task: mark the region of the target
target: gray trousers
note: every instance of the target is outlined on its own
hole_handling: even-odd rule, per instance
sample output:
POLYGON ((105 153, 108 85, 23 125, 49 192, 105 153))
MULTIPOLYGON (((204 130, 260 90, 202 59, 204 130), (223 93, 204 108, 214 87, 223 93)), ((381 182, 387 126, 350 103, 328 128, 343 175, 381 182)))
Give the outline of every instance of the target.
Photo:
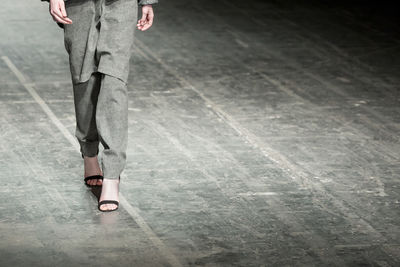
POLYGON ((65 2, 67 14, 73 23, 64 27, 64 44, 68 53, 73 87, 76 122, 76 128, 75 135, 80 144, 82 157, 86 156, 93 157, 99 153, 99 142, 104 146, 101 163, 104 179, 118 179, 126 164, 126 154, 128 131, 128 102, 127 83, 129 72, 129 65, 137 20, 137 0, 70 0, 65 2))
POLYGON ((85 156, 92 157, 98 155, 100 141, 104 148, 102 152, 101 163, 104 178, 111 179, 118 179, 126 164, 126 152, 128 136, 128 96, 126 83, 115 77, 98 72, 94 72, 87 82, 75 84, 73 85, 76 120, 77 124, 75 134, 80 144, 82 157, 85 156))

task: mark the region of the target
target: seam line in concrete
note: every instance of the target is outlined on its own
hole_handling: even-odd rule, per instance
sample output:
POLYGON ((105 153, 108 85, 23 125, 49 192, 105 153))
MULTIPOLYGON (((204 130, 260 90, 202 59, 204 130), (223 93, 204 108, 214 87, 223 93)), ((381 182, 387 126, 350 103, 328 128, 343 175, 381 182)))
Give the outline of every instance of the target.
MULTIPOLYGON (((12 62, 7 56, 2 56, 2 60, 4 61, 20 82, 29 93, 39 105, 65 137, 80 154, 80 147, 78 142, 56 116, 49 107, 32 86, 32 85, 28 83, 25 77, 22 73, 12 62)), ((137 208, 133 207, 126 199, 121 192, 119 194, 121 203, 124 208, 133 219, 147 236, 152 243, 156 246, 163 256, 172 266, 183 266, 175 256, 157 236, 139 213, 137 208)))

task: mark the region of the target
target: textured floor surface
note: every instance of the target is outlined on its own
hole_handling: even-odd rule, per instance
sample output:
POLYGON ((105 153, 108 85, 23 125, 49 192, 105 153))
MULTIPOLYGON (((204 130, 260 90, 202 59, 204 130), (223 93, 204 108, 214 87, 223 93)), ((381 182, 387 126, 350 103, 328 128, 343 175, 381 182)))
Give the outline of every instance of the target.
POLYGON ((185 0, 161 1, 155 8, 154 26, 147 32, 136 32, 129 86, 129 141, 127 166, 121 178, 120 210, 110 213, 102 213, 96 209, 99 190, 88 190, 83 183, 83 166, 74 135, 75 119, 68 61, 63 42, 63 33, 49 17, 47 4, 31 0, 2 0, 0 15, 0 266, 400 266, 400 163, 399 131, 400 127, 400 42, 399 25, 390 12, 387 18, 373 8, 347 7, 343 0, 336 6, 326 1, 203 1, 185 0))

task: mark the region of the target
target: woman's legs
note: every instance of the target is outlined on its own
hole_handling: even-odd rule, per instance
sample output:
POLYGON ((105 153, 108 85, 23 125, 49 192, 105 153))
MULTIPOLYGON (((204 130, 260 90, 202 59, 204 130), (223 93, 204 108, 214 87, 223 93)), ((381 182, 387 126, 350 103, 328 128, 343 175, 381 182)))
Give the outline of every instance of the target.
MULTIPOLYGON (((81 152, 84 157, 85 173, 85 177, 90 175, 101 174, 101 170, 97 162, 97 158, 99 142, 101 142, 104 148, 102 152, 101 162, 104 179, 103 180, 102 194, 99 201, 106 199, 115 200, 119 201, 118 195, 118 191, 119 178, 126 165, 126 154, 128 135, 128 91, 126 83, 119 79, 103 73, 95 72, 87 82, 75 84, 73 88, 74 90, 74 100, 77 125, 75 134, 81 146, 81 152)), ((116 208, 116 204, 105 204, 100 207, 103 210, 116 208)), ((88 182, 91 184, 101 184, 101 180, 95 180, 88 182)))
MULTIPOLYGON (((96 0, 71 0, 65 2, 68 15, 72 20, 72 24, 64 25, 65 47, 69 55, 71 74, 73 83, 91 85, 95 88, 100 88, 98 93, 95 111, 87 112, 87 116, 77 117, 84 121, 78 128, 77 136, 80 141, 82 154, 90 156, 96 155, 99 141, 104 147, 101 163, 104 175, 101 199, 118 200, 118 185, 120 175, 126 164, 126 156, 128 121, 128 110, 127 81, 129 73, 129 63, 132 50, 134 32, 137 20, 137 0, 120 0, 116 1, 96 0), (86 129, 90 134, 82 134, 86 129), (93 138, 97 135, 97 139, 93 138)), ((115 209, 115 204, 105 204, 100 209, 115 209)), ((77 94, 76 99, 84 98, 88 99, 87 95, 77 94)), ((77 100, 78 107, 81 101, 77 100)))
MULTIPOLYGON (((101 76, 99 73, 93 73, 89 80, 87 82, 74 84, 73 89, 76 120, 76 126, 75 135, 80 145, 82 157, 84 158, 84 177, 95 175, 100 175, 102 174, 97 157, 99 150, 98 148, 99 144, 99 140, 95 117, 98 97, 100 88, 101 76)), ((88 184, 93 185, 101 185, 101 179, 95 179, 88 181, 88 184)))
POLYGON ((95 117, 97 104, 101 81, 101 77, 100 73, 93 73, 89 80, 87 82, 74 84, 73 87, 76 122, 76 128, 75 135, 80 144, 82 156, 95 157, 98 153, 99 140, 95 117))
MULTIPOLYGON (((99 201, 106 200, 115 200, 119 201, 118 193, 119 193, 119 178, 126 164, 126 154, 128 135, 128 92, 126 83, 119 79, 106 74, 101 74, 101 87, 98 99, 96 113, 96 123, 100 141, 104 148, 102 155, 102 167, 104 175, 102 190, 99 201)), ((112 210, 118 207, 114 204, 102 204, 100 207, 101 210, 112 210)))

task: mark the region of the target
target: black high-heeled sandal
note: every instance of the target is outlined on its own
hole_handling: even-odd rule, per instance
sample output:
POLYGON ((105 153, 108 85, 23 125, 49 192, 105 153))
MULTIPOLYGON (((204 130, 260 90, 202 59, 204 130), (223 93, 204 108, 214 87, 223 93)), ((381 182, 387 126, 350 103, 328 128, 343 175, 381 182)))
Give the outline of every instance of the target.
POLYGON ((103 180, 103 176, 101 175, 92 175, 94 176, 89 176, 84 178, 85 185, 88 187, 91 187, 100 186, 102 185, 96 185, 98 184, 91 185, 87 183, 90 180, 96 179, 100 179, 103 180))
MULTIPOLYGON (((85 185, 88 187, 93 187, 100 186, 102 185, 96 185, 98 184, 92 185, 88 184, 87 181, 95 179, 99 179, 103 180, 103 176, 101 175, 92 175, 94 176, 89 176, 84 178, 85 185)), ((81 149, 81 155, 82 159, 84 159, 84 155, 81 149)), ((97 156, 99 152, 99 148, 97 148, 96 156, 97 156)))
POLYGON ((119 205, 119 202, 115 200, 102 200, 104 201, 100 201, 98 205, 98 209, 103 212, 108 212, 117 210, 119 205), (118 206, 114 209, 110 209, 104 210, 100 209, 100 206, 104 204, 114 204, 118 206))
MULTIPOLYGON (((119 207, 119 201, 115 200, 101 200, 103 201, 99 201, 98 205, 98 209, 103 212, 108 212, 117 210, 119 207), (100 206, 103 204, 114 204, 118 206, 114 209, 108 210, 104 210, 100 209, 100 206)), ((120 182, 120 177, 118 178, 119 180, 120 182)))

